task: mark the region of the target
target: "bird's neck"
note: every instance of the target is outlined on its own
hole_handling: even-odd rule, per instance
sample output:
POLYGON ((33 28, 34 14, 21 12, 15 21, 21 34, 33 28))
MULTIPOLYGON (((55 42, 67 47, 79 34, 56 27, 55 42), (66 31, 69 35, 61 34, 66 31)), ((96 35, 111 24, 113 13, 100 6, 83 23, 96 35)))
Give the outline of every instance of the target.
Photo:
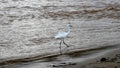
POLYGON ((70 33, 70 25, 67 25, 67 33, 70 33))

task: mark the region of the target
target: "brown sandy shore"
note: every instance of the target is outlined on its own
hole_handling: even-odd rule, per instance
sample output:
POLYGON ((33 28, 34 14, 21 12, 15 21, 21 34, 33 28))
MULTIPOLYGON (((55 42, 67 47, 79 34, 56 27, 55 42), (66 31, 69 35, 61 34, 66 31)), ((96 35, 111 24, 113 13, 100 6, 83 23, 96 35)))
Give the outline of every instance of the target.
POLYGON ((118 0, 96 0, 98 1, 92 0, 75 0, 77 1, 71 0, 1 0, 0 3, 0 68, 57 68, 55 67, 62 68, 120 68, 120 36, 120 1, 118 0), (59 40, 54 39, 55 34, 60 31, 66 31, 66 26, 68 22, 72 24, 71 32, 67 38, 65 40, 70 46, 71 47, 67 48, 63 45, 62 46, 62 50, 63 54, 62 56, 59 52, 59 40))
POLYGON ((107 67, 112 68, 119 68, 120 66, 120 49, 119 45, 114 45, 116 46, 109 46, 96 48, 92 48, 79 51, 74 51, 66 53, 62 54, 64 55, 58 55, 60 54, 54 55, 56 54, 47 56, 41 58, 41 56, 32 57, 19 59, 15 60, 12 60, 0 63, 1 67, 2 68, 43 68, 41 67, 48 68, 109 68, 107 67))
MULTIPOLYGON (((77 63, 77 65, 66 67, 67 68, 120 68, 120 49, 119 48, 117 49, 112 50, 114 51, 109 51, 105 53, 98 57, 94 57, 93 59, 93 56, 90 60, 89 58, 85 61, 83 61, 79 63, 77 63)), ((98 55, 99 55, 99 54, 98 53, 98 55)))
POLYGON ((120 66, 120 48, 119 48, 120 46, 118 45, 113 46, 113 45, 111 46, 102 47, 96 48, 92 48, 79 51, 80 50, 76 51, 72 51, 67 53, 63 53, 63 55, 59 54, 49 55, 47 57, 47 55, 43 57, 44 56, 38 56, 34 57, 24 58, 13 60, 11 60, 3 62, 0 63, 1 67, 2 68, 35 68, 33 67, 39 68, 43 68, 41 67, 48 68, 109 68, 107 67, 112 68, 119 68, 120 66))

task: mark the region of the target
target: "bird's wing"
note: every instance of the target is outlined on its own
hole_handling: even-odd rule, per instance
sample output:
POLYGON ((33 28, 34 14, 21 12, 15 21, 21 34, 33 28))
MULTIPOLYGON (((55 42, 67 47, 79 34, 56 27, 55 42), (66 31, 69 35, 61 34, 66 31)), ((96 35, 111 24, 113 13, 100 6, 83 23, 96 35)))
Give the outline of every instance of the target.
POLYGON ((68 33, 66 32, 58 32, 58 34, 54 37, 57 38, 65 38, 66 37, 68 33))

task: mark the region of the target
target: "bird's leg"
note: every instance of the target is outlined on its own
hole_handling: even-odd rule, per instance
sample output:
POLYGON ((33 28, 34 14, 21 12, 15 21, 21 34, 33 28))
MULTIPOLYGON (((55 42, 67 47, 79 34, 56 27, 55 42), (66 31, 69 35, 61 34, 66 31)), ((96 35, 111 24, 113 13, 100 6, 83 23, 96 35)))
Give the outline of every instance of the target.
POLYGON ((69 46, 69 45, 65 43, 64 39, 63 38, 63 42, 68 48, 69 46))
POLYGON ((61 47, 62 39, 60 42, 60 48, 59 46, 60 50, 61 55, 62 54, 61 47))

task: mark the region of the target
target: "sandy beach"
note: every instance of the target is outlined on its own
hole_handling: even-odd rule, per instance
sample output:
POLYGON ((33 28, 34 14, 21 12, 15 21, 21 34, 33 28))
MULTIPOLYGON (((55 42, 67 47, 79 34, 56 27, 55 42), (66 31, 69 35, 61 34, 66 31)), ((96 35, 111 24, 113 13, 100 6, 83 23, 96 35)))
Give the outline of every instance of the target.
POLYGON ((92 0, 40 0, 1 0, 0 3, 0 68, 120 68, 120 14, 120 1, 118 0, 96 0, 98 1, 92 0), (67 27, 66 26, 69 22, 72 26, 70 30, 71 31, 69 35, 65 40, 65 42, 71 46, 67 48, 63 43, 62 46, 62 55, 60 54, 59 43, 60 45, 60 40, 54 38, 54 37, 58 32, 62 31, 66 31, 67 27))

